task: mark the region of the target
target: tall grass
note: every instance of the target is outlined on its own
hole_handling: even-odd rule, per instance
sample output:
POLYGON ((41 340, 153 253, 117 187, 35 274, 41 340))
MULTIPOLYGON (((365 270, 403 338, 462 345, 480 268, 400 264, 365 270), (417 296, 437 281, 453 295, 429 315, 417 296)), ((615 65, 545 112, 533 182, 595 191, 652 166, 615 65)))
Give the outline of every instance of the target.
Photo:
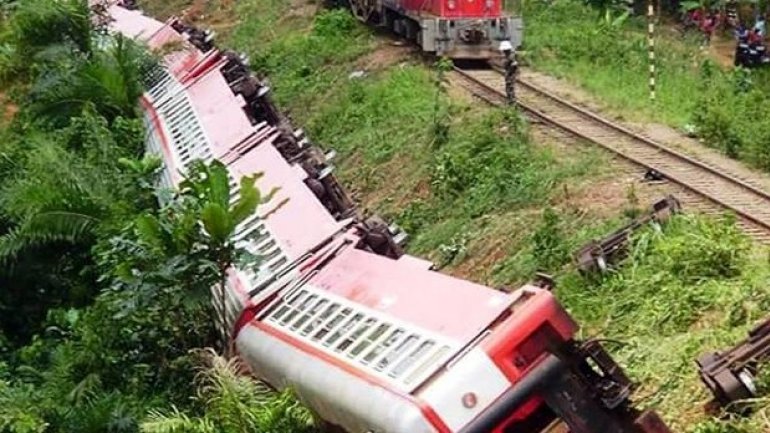
POLYGON ((595 10, 575 0, 557 0, 553 2, 529 1, 524 3, 524 14, 527 24, 525 37, 526 59, 536 68, 567 79, 594 94, 615 113, 634 121, 655 121, 678 128, 694 126, 699 137, 705 144, 720 150, 729 156, 740 159, 765 170, 770 170, 770 110, 766 101, 770 95, 767 70, 729 70, 718 65, 700 50, 697 35, 684 36, 662 25, 656 42, 657 99, 653 102, 649 100, 647 46, 643 17, 638 17, 619 24, 600 19, 595 10))
POLYGON ((595 9, 575 0, 556 0, 552 2, 531 0, 523 2, 523 14, 527 27, 524 40, 527 61, 537 68, 558 76, 563 77, 595 94, 614 111, 634 120, 652 120, 678 126, 688 123, 698 98, 699 86, 698 68, 702 56, 694 40, 659 37, 656 44, 657 86, 657 99, 654 103, 649 100, 647 43, 643 18, 633 18, 617 25, 601 19, 595 9))
POLYGON ((730 220, 715 220, 704 217, 681 216, 675 218, 660 232, 651 228, 635 236, 631 255, 618 270, 598 280, 586 279, 575 273, 568 273, 561 278, 557 291, 559 297, 582 324, 586 333, 621 342, 611 346, 634 378, 642 383, 642 404, 657 407, 666 417, 675 431, 730 431, 765 432, 761 413, 747 422, 716 423, 708 420, 703 408, 709 397, 697 376, 694 360, 705 351, 724 348, 740 339, 753 324, 767 313, 770 291, 763 282, 770 276, 766 264, 767 256, 753 254, 748 240, 730 220))
POLYGON ((301 115, 332 88, 339 85, 346 76, 347 63, 371 49, 371 40, 367 30, 357 25, 354 19, 346 10, 331 10, 314 16, 312 10, 303 12, 291 11, 288 3, 271 0, 251 0, 238 3, 237 9, 239 16, 250 16, 248 20, 234 31, 228 43, 250 55, 253 69, 260 74, 268 76, 275 85, 275 96, 279 105, 301 115))

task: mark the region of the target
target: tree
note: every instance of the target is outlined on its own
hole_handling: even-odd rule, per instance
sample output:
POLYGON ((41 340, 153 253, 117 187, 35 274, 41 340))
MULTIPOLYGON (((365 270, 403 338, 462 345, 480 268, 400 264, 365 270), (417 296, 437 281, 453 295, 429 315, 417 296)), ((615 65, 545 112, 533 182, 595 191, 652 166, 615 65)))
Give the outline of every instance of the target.
POLYGON ((89 57, 94 51, 94 31, 90 17, 90 11, 87 0, 27 0, 16 2, 13 12, 8 19, 0 39, 6 45, 0 56, 0 80, 5 84, 13 83, 31 77, 35 77, 43 69, 39 61, 42 53, 50 53, 54 51, 67 51, 79 57, 89 57))
POLYGON ((100 50, 86 57, 78 53, 73 54, 71 50, 53 49, 48 50, 43 60, 47 67, 32 84, 29 93, 31 103, 29 107, 31 116, 38 122, 48 123, 60 127, 68 125, 71 118, 78 116, 86 109, 92 108, 111 123, 119 117, 128 118, 137 118, 137 102, 144 91, 142 79, 145 72, 157 61, 134 42, 118 34, 113 39, 108 39, 110 43, 106 49, 100 50))
POLYGON ((255 182, 262 174, 241 177, 237 200, 232 201, 227 168, 220 162, 216 160, 207 165, 201 162, 194 163, 185 179, 180 186, 182 193, 199 201, 199 218, 203 226, 207 252, 211 260, 215 262, 218 272, 218 304, 222 318, 222 349, 226 351, 228 338, 225 328, 226 298, 226 282, 229 270, 236 262, 253 265, 257 257, 253 257, 246 251, 236 246, 233 237, 238 226, 255 213, 258 206, 270 200, 275 191, 263 196, 255 186, 255 182))
MULTIPOLYGON (((125 166, 121 161, 130 160, 135 153, 136 140, 141 142, 143 135, 132 120, 120 119, 111 125, 91 108, 72 120, 71 125, 54 133, 36 128, 28 128, 8 135, 0 144, 3 166, 0 170, 0 281, 4 289, 0 293, 0 305, 14 306, 20 314, 0 313, 0 328, 13 331, 13 341, 24 342, 33 333, 39 331, 38 327, 50 307, 82 306, 92 302, 99 289, 91 249, 102 236, 109 236, 117 231, 141 209, 156 205, 152 192, 137 186, 153 180, 153 171, 138 172, 125 166)), ((147 161, 148 167, 157 167, 157 162, 147 161)))

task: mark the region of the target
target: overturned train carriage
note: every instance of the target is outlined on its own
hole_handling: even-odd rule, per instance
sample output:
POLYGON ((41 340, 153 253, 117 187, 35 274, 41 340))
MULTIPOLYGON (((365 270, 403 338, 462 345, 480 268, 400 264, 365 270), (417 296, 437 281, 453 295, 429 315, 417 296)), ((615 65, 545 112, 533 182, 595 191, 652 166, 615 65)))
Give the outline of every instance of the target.
POLYGON ((577 326, 548 290, 532 285, 507 293, 437 273, 428 262, 401 252, 398 233, 378 219, 362 219, 333 175, 332 154, 322 152, 288 122, 270 103, 268 89, 252 76, 239 56, 217 50, 208 36, 175 20, 161 23, 115 4, 108 8, 112 30, 143 41, 153 48, 176 47, 148 78, 148 90, 141 100, 148 129, 147 149, 162 156, 165 166, 162 183, 173 188, 192 161, 219 159, 229 167, 235 200, 239 178, 260 171, 259 188, 266 191, 278 188, 276 196, 236 229, 239 244, 264 258, 257 267, 232 269, 228 281, 228 303, 220 318, 231 333, 238 354, 256 375, 277 388, 292 387, 303 401, 329 423, 351 432, 408 433, 434 432, 511 433, 554 431, 581 433, 648 433, 669 431, 653 412, 639 412, 630 405, 631 382, 597 342, 575 340, 577 326))

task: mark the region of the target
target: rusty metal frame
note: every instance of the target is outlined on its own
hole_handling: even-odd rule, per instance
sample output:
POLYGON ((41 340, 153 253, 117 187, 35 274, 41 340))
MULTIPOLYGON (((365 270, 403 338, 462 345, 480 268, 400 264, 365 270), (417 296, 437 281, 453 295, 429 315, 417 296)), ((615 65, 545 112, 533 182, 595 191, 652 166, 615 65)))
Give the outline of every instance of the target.
POLYGON ((582 273, 606 272, 610 267, 626 257, 631 234, 640 228, 651 223, 664 223, 674 214, 681 210, 681 203, 673 196, 669 196, 653 204, 648 212, 602 239, 589 241, 574 253, 574 260, 577 267, 582 273))
POLYGON ((712 394, 716 403, 723 407, 736 412, 743 412, 747 410, 747 406, 739 404, 742 401, 757 397, 758 393, 755 378, 762 364, 770 360, 770 319, 766 319, 750 331, 747 338, 730 348, 720 352, 711 352, 701 355, 696 362, 699 368, 699 373, 702 381, 712 394))

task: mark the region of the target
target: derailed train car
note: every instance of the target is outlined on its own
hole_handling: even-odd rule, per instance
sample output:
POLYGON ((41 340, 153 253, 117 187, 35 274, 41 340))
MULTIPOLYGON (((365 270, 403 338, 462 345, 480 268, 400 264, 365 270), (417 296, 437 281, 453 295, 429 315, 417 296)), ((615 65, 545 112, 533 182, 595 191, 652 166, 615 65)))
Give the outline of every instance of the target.
POLYGON ((631 382, 596 341, 580 342, 575 337, 578 327, 546 287, 528 285, 508 293, 434 272, 430 263, 401 252, 398 232, 377 219, 363 219, 333 176, 332 153, 323 153, 281 115, 269 101, 269 89, 251 75, 239 55, 216 50, 209 35, 173 19, 163 24, 119 5, 108 6, 112 30, 143 41, 153 48, 173 46, 176 50, 164 57, 163 66, 152 72, 142 105, 148 130, 147 151, 161 155, 165 163, 162 183, 173 188, 192 161, 220 159, 229 167, 235 200, 239 177, 262 172, 258 185, 263 191, 278 188, 276 196, 236 229, 239 244, 264 258, 257 267, 232 269, 228 281, 228 306, 222 314, 237 353, 254 374, 277 388, 292 387, 303 402, 327 422, 350 432, 406 433, 451 432, 474 433, 526 433, 542 431, 584 433, 664 433, 669 431, 654 412, 639 412, 630 405, 631 382))

